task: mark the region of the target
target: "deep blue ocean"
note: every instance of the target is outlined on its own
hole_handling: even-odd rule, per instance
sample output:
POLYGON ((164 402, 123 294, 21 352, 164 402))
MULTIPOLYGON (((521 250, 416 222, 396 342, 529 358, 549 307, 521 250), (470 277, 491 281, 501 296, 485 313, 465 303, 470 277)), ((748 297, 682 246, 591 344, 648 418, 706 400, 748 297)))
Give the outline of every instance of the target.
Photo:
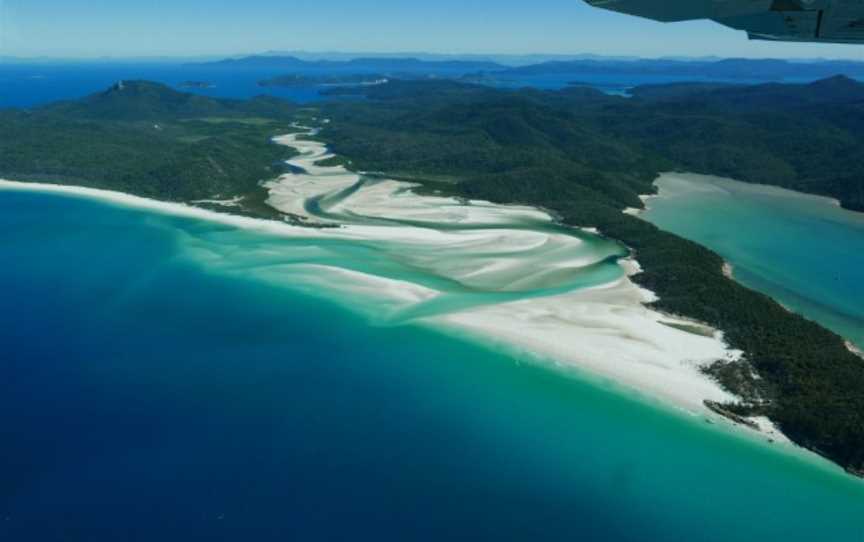
POLYGON ((159 82, 176 87, 187 81, 199 81, 211 83, 214 88, 179 88, 184 91, 215 97, 244 99, 263 94, 269 94, 300 102, 320 100, 319 87, 260 87, 257 82, 282 73, 269 70, 252 69, 242 70, 188 66, 179 64, 130 63, 92 63, 90 64, 34 65, 0 64, 0 107, 32 107, 56 101, 82 97, 105 89, 119 80, 136 80, 141 79, 159 82))
MULTIPOLYGON (((663 408, 606 384, 565 375, 505 352, 409 325, 377 327, 347 308, 293 289, 289 270, 281 283, 257 281, 245 248, 256 249, 264 234, 196 219, 172 217, 79 198, 0 189, 0 540, 13 542, 375 540, 454 540, 755 541, 864 541, 864 484, 822 460, 663 408), (225 255, 225 266, 213 267, 200 255, 213 251, 225 255), (223 273, 235 253, 246 272, 223 273)), ((270 266, 273 251, 298 249, 266 238, 270 266)))
MULTIPOLYGON (((177 87, 186 81, 199 81, 211 83, 214 88, 180 88, 184 91, 215 97, 244 99, 263 94, 273 95, 300 102, 312 102, 321 100, 320 87, 262 87, 257 84, 261 80, 284 74, 285 70, 252 68, 242 69, 187 65, 175 63, 123 63, 101 62, 95 63, 41 64, 24 64, 0 63, 0 107, 32 107, 56 101, 81 97, 103 90, 120 80, 146 79, 177 87)), ((532 87, 549 90, 562 89, 573 83, 588 85, 611 94, 626 95, 628 89, 640 84, 659 84, 698 80, 692 76, 625 74, 612 75, 574 73, 546 74, 494 79, 489 84, 504 88, 532 87)), ((343 70, 292 70, 292 73, 312 75, 351 73, 350 68, 343 70)), ((438 70, 435 74, 441 76, 459 76, 457 72, 438 70)), ((738 83, 763 82, 737 79, 738 83)))

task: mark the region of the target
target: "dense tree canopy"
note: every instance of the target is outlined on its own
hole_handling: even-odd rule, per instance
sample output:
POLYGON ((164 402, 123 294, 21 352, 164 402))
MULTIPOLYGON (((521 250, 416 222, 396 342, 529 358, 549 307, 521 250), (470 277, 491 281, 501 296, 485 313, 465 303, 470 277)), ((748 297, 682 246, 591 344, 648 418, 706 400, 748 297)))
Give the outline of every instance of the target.
POLYGON ((626 207, 642 207, 638 195, 651 193, 657 173, 674 168, 778 185, 840 198, 847 207, 863 209, 864 155, 864 86, 841 78, 809 85, 752 87, 680 86, 650 89, 651 98, 616 99, 585 88, 556 93, 529 91, 504 93, 449 83, 399 83, 367 91, 371 102, 331 105, 327 112, 336 119, 323 134, 335 149, 363 169, 384 172, 420 181, 453 195, 536 205, 555 211, 567 225, 592 226, 632 247, 645 271, 635 279, 659 295, 658 309, 704 321, 725 331, 729 344, 746 352, 748 364, 717 364, 709 372, 747 401, 725 407, 736 414, 767 414, 795 442, 826 455, 855 472, 864 470, 864 362, 846 349, 842 338, 810 321, 788 312, 768 297, 745 288, 722 274, 722 259, 709 250, 621 212, 626 207))

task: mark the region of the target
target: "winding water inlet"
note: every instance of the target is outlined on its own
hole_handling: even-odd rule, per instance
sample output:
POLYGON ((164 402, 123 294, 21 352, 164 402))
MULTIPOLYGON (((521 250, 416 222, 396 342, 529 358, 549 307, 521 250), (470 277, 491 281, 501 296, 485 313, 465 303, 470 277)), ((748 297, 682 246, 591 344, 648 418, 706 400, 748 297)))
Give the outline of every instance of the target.
MULTIPOLYGON (((719 359, 735 359, 741 354, 726 347, 721 333, 701 325, 659 313, 644 305, 656 297, 628 279, 640 269, 622 244, 588 231, 563 226, 547 213, 536 208, 418 194, 414 184, 358 174, 342 166, 320 165, 334 157, 311 129, 275 138, 277 143, 295 148, 300 155, 288 162, 290 171, 265 185, 269 192, 268 204, 310 227, 290 227, 295 233, 291 240, 264 241, 240 257, 251 264, 243 269, 273 281, 286 281, 313 293, 339 292, 339 299, 381 324, 421 323, 497 343, 564 367, 578 368, 694 412, 704 413, 703 399, 727 401, 735 398, 701 373, 701 367, 719 359), (287 242, 295 248, 288 251, 279 248, 287 242)), ((237 265, 237 254, 231 254, 231 265, 237 265)))

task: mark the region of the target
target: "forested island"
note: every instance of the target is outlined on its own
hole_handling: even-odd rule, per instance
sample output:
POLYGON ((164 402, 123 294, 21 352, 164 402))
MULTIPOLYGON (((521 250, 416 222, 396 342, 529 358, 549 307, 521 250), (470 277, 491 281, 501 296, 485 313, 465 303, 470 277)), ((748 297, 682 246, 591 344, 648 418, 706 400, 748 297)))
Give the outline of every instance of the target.
POLYGON ((0 124, 4 136, 0 140, 0 176, 11 179, 62 183, 110 189, 170 201, 185 201, 241 197, 246 212, 270 216, 276 214, 262 204, 267 192, 258 183, 281 173, 285 159, 292 156, 291 150, 269 143, 272 137, 292 130, 290 124, 298 110, 293 104, 264 96, 247 101, 218 100, 180 92, 159 84, 140 81, 123 81, 102 92, 77 101, 60 102, 34 110, 0 110, 0 124))
MULTIPOLYGON (((327 111, 346 114, 339 125, 346 130, 350 122, 365 122, 370 131, 394 143, 404 139, 406 131, 421 122, 426 128, 403 142, 410 144, 448 125, 451 131, 435 141, 437 152, 414 155, 405 151, 396 157, 366 165, 413 174, 412 170, 462 176, 457 165, 474 154, 465 142, 478 142, 480 155, 470 158, 473 173, 502 172, 502 162, 483 159, 483 152, 506 145, 517 151, 522 170, 542 160, 531 159, 539 153, 550 160, 549 169, 569 171, 571 179, 586 176, 615 177, 610 183, 597 180, 584 182, 635 207, 640 204, 631 191, 633 178, 640 179, 642 193, 650 193, 656 171, 678 169, 768 184, 836 198, 847 208, 864 211, 864 84, 840 75, 808 84, 725 85, 696 83, 645 86, 632 89, 634 100, 609 95, 588 87, 572 86, 560 91, 504 91, 450 81, 425 82, 399 81, 371 89, 357 88, 334 89, 334 93, 367 95, 374 103, 330 104, 327 111), (437 157, 444 152, 458 156, 456 163, 437 157), (378 132, 387 121, 393 123, 384 133, 378 132), (375 107, 376 102, 386 102, 387 107, 375 107), (418 116, 402 118, 408 112, 418 116)), ((373 154, 376 141, 368 139, 361 149, 338 149, 373 154)))
POLYGON ((302 59, 292 55, 270 54, 227 59, 191 65, 201 67, 240 70, 254 68, 268 68, 273 70, 306 72, 310 71, 350 73, 423 74, 447 74, 454 76, 477 74, 505 79, 529 76, 562 74, 637 75, 651 76, 656 75, 686 77, 698 80, 706 78, 736 81, 757 81, 811 79, 825 78, 840 73, 855 77, 864 77, 864 63, 857 61, 832 60, 794 61, 778 59, 729 58, 725 59, 680 59, 670 58, 658 59, 624 58, 596 56, 590 57, 545 59, 541 57, 519 58, 488 59, 481 56, 424 58, 407 57, 365 57, 345 59, 302 59))
POLYGON ((593 227, 631 247, 645 271, 633 278, 660 296, 655 308, 701 321, 723 330, 730 345, 747 353, 743 361, 712 366, 711 374, 746 401, 721 407, 735 415, 765 414, 795 442, 828 457, 854 473, 864 473, 864 363, 844 347, 843 339, 724 276, 719 255, 622 212, 627 207, 643 207, 639 196, 652 193, 658 172, 676 170, 721 175, 835 197, 848 209, 864 210, 864 85, 839 77, 807 85, 718 86, 696 85, 636 88, 631 99, 609 96, 590 88, 574 87, 559 91, 507 91, 449 81, 398 81, 340 90, 365 96, 366 100, 324 103, 311 110, 269 97, 244 102, 191 96, 151 82, 125 82, 83 100, 60 103, 30 111, 0 111, 0 177, 93 186, 175 201, 240 197, 246 202, 243 212, 273 217, 263 202, 261 181, 277 176, 290 150, 270 143, 272 136, 290 131, 295 120, 313 123, 328 117, 320 136, 358 169, 422 183, 425 190, 462 197, 535 205, 554 211, 566 225, 593 227))
POLYGON ((417 74, 446 73, 456 75, 481 71, 504 70, 505 66, 490 61, 480 60, 462 60, 456 59, 426 60, 409 57, 363 57, 346 60, 305 60, 289 55, 257 55, 245 57, 228 59, 192 65, 210 68, 233 69, 266 68, 276 70, 291 71, 298 70, 306 72, 310 71, 349 73, 353 74, 364 73, 388 73, 417 74))
POLYGON ((190 89, 209 89, 214 88, 215 84, 205 81, 184 81, 178 85, 179 88, 190 89))
POLYGON ((672 58, 650 59, 620 59, 599 57, 588 59, 556 60, 509 68, 499 73, 504 76, 544 75, 562 73, 600 74, 604 75, 629 74, 683 76, 699 80, 704 78, 749 81, 792 80, 825 78, 841 73, 854 77, 864 76, 864 63, 858 61, 832 60, 799 61, 778 59, 738 58, 714 59, 676 59, 672 58))

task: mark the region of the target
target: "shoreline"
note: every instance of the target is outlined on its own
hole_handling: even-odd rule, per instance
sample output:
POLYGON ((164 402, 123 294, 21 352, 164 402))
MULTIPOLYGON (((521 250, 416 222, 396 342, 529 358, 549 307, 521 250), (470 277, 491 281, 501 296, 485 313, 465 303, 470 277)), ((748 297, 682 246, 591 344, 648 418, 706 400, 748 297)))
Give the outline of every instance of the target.
POLYGON ((864 352, 859 348, 850 340, 844 340, 845 344, 848 350, 852 353, 864 360, 864 352))
MULTIPOLYGON (((809 206, 804 211, 805 218, 826 216, 825 220, 835 220, 844 224, 848 221, 852 228, 864 223, 864 214, 844 208, 837 199, 822 195, 798 191, 771 185, 744 182, 720 176, 680 172, 662 172, 655 180, 658 194, 640 196, 645 205, 644 209, 627 208, 624 212, 640 218, 652 210, 651 200, 660 197, 668 199, 680 198, 685 203, 687 196, 707 197, 736 196, 740 193, 753 196, 756 201, 763 201, 778 205, 796 205, 805 203, 809 206), (661 190, 659 184, 663 179, 668 179, 668 183, 662 186, 666 188, 661 190)), ((724 259, 722 265, 722 272, 725 277, 755 291, 763 292, 771 297, 775 303, 785 311, 806 318, 831 331, 838 336, 846 350, 864 361, 864 352, 840 329, 834 328, 829 321, 824 323, 816 317, 791 309, 782 299, 739 280, 737 276, 735 267, 731 261, 724 259)), ((854 335, 854 330, 846 330, 854 335)), ((862 476, 857 471, 855 476, 862 476)))
MULTIPOLYGON (((728 350, 719 333, 697 335, 674 327, 692 324, 671 315, 661 314, 645 307, 657 297, 628 279, 641 270, 633 256, 618 259, 623 276, 613 283, 541 298, 522 299, 470 308, 434 317, 460 331, 472 331, 488 340, 509 342, 517 347, 556 359, 561 363, 615 380, 640 393, 653 395, 691 412, 707 414, 704 400, 734 401, 738 399, 724 391, 711 379, 702 374, 701 367, 720 359, 734 359, 740 353, 728 350), (609 360, 618 357, 627 359, 613 364, 599 360, 609 360), (598 327, 606 328, 602 333, 582 331, 598 327), (672 362, 654 354, 665 351, 672 362), (638 346, 633 344, 632 337, 639 337, 638 346), (681 381, 679 386, 669 385, 675 380, 681 381), (572 307, 587 307, 581 311, 572 307)), ((310 141, 304 139, 295 148, 301 152, 301 158, 291 162, 305 172, 284 175, 282 180, 268 184, 273 192, 326 200, 329 189, 344 190, 350 183, 349 179, 334 180, 345 174, 345 169, 338 166, 332 168, 310 167, 331 155, 322 142, 313 151, 310 141), (318 173, 322 180, 312 195, 302 193, 310 186, 307 173, 318 173)), ((341 200, 328 210, 364 208, 368 198, 375 196, 373 210, 380 217, 407 213, 412 216, 424 216, 425 211, 416 200, 431 202, 439 213, 445 208, 444 214, 456 214, 450 208, 458 203, 451 198, 411 196, 415 201, 402 200, 402 205, 396 210, 371 188, 369 196, 352 196, 357 202, 353 207, 341 200)), ((550 225, 555 219, 541 210, 519 206, 494 205, 497 211, 528 212, 550 225)), ((413 184, 382 181, 377 187, 395 186, 390 193, 412 188, 413 184)), ((301 133, 275 139, 282 144, 294 145, 301 133)), ((601 233, 593 229, 580 228, 581 232, 603 237, 601 233)), ((458 216, 458 224, 472 223, 467 215, 458 216)), ((486 202, 469 202, 473 205, 491 205, 486 202)), ((292 201, 289 208, 303 207, 292 201)))
MULTIPOLYGON (((701 372, 701 368, 720 359, 735 359, 741 352, 729 350, 717 329, 709 337, 681 330, 692 323, 645 307, 657 297, 628 279, 642 270, 633 256, 618 258, 622 276, 613 282, 542 297, 517 298, 425 315, 407 319, 454 335, 471 338, 483 344, 522 352, 534 359, 545 359, 558 368, 600 381, 609 381, 639 397, 649 397, 660 405, 715 421, 719 418, 732 429, 736 425, 705 408, 704 400, 723 402, 738 400, 701 372)), ((452 246, 455 240, 476 251, 477 243, 490 243, 488 232, 444 233, 419 227, 409 232, 405 226, 344 225, 328 232, 271 220, 244 217, 171 202, 162 202, 118 192, 82 187, 0 180, 0 188, 36 191, 91 198, 145 210, 215 222, 274 235, 290 237, 398 242, 416 246, 452 246)), ((490 222, 498 227, 515 217, 532 220, 555 220, 541 210, 522 206, 506 206, 474 201, 469 206, 449 198, 420 196, 410 192, 411 183, 378 182, 351 207, 337 200, 330 210, 408 213, 431 222, 453 220, 462 225, 490 222)), ((360 297, 386 298, 388 318, 436 303, 443 295, 430 287, 334 267, 324 269, 306 266, 302 289, 321 287, 337 292, 340 288, 360 297)), ((271 182, 286 198, 277 203, 307 212, 297 201, 308 195, 303 189, 322 189, 314 177, 325 182, 325 192, 344 190, 360 177, 339 166, 315 166, 328 153, 322 143, 301 140, 306 152, 292 160, 306 172, 282 176, 301 183, 290 187, 278 181, 271 182)), ((471 284, 502 275, 502 262, 491 259, 455 279, 471 284)), ((549 238, 528 234, 522 244, 510 242, 517 254, 516 269, 503 269, 509 273, 524 273, 524 262, 519 261, 523 253, 549 243, 549 238)), ((749 436, 763 441, 771 434, 748 429, 749 436)), ((561 262, 564 267, 591 263, 571 258, 561 262)), ((281 140, 291 144, 307 134, 292 134, 281 140)), ((508 235, 499 235, 490 242, 497 247, 508 235)), ((572 244, 572 252, 580 245, 570 238, 558 242, 572 244)))
MULTIPOLYGON (((737 424, 727 418, 712 412, 703 405, 683 404, 678 400, 653 393, 637 382, 617 379, 602 371, 598 372, 579 364, 563 363, 547 353, 533 350, 529 346, 515 341, 500 329, 494 334, 463 328, 452 324, 446 326, 438 322, 417 322, 433 330, 489 348, 505 352, 517 361, 526 358, 566 377, 580 379, 617 393, 623 393, 629 398, 652 408, 658 408, 694 423, 713 425, 713 430, 720 430, 725 434, 746 440, 815 464, 836 474, 844 474, 843 470, 834 463, 791 442, 766 419, 748 418, 761 426, 759 431, 737 424)), ((273 220, 252 218, 204 209, 181 203, 160 201, 115 191, 57 184, 23 182, 0 179, 0 192, 7 190, 53 194, 69 197, 78 197, 138 210, 148 211, 171 216, 204 220, 279 237, 294 237, 300 234, 317 233, 316 230, 273 220)), ((355 290, 368 295, 380 295, 383 284, 373 282, 358 281, 355 290)), ((429 292, 412 291, 397 287, 395 291, 401 296, 414 300, 424 298, 429 292)), ((631 273, 639 273, 638 261, 632 258, 621 258, 622 266, 629 266, 631 273)), ((719 388, 714 381, 696 370, 699 379, 719 388)), ((322 296, 319 291, 311 292, 301 286, 298 290, 309 295, 322 296)), ((358 312, 357 307, 343 304, 346 309, 358 312)), ((322 274, 312 273, 316 280, 322 280, 322 274)), ((323 296, 333 302, 340 302, 332 297, 323 296)))
MULTIPOLYGON (((460 312, 428 315, 429 323, 436 327, 472 329, 492 342, 511 341, 519 348, 538 351, 540 355, 559 358, 568 366, 618 380, 635 391, 658 396, 689 411, 704 414, 703 399, 711 399, 723 401, 735 399, 698 370, 699 365, 728 355, 722 341, 697 336, 670 328, 662 322, 674 322, 671 317, 650 310, 642 304, 652 300, 651 294, 628 280, 625 266, 639 266, 631 259, 625 259, 632 263, 621 264, 623 277, 613 283, 548 297, 520 299, 469 308, 460 312), (600 362, 592 363, 585 358, 607 359, 616 357, 622 337, 632 333, 639 339, 629 343, 628 362, 609 367, 600 362), (670 352, 664 352, 663 341, 658 336, 671 340, 672 355, 681 348, 696 355, 696 359, 671 363, 664 360, 670 352), (562 349, 545 344, 552 339, 560 339, 562 333, 572 335, 562 349), (593 344, 594 356, 586 355, 583 339, 593 344), (525 334, 525 325, 534 325, 536 334, 525 334), (681 386, 669 388, 669 378, 681 381, 681 386), (530 318, 518 317, 525 308, 530 308, 530 318), (583 304, 579 310, 568 309, 569 304, 583 304), (617 329, 627 329, 621 336, 610 332, 617 329), (573 333, 581 328, 590 329, 585 334, 573 333), (646 348, 644 341, 653 339, 654 345, 646 348), (648 363, 639 363, 638 358, 647 356, 648 363)), ((369 238, 368 227, 342 227, 333 232, 301 227, 270 220, 250 218, 198 208, 181 203, 163 202, 112 191, 52 184, 0 181, 0 189, 15 189, 91 198, 138 209, 209 221, 280 236, 325 238, 336 237, 348 239, 369 238)), ((353 273, 353 287, 345 288, 362 294, 387 295, 395 300, 396 312, 404 310, 400 301, 426 300, 440 295, 429 288, 398 283, 390 279, 353 273)), ((430 240, 452 243, 453 237, 440 237, 424 231, 414 235, 403 235, 403 240, 424 243, 430 240)), ((310 276, 309 281, 325 286, 332 282, 320 272, 317 277, 310 276)), ((478 236, 470 236, 467 241, 473 251, 479 241, 478 236)), ((498 272, 492 265, 487 265, 474 272, 498 272)), ((592 262, 569 259, 565 265, 589 264, 592 262)), ((547 238, 538 238, 535 243, 542 245, 548 242, 547 238)), ((492 241, 497 246, 504 237, 500 235, 492 241)), ((389 229, 380 233, 387 235, 394 232, 389 229)), ((517 214, 526 210, 517 207, 517 214)))

